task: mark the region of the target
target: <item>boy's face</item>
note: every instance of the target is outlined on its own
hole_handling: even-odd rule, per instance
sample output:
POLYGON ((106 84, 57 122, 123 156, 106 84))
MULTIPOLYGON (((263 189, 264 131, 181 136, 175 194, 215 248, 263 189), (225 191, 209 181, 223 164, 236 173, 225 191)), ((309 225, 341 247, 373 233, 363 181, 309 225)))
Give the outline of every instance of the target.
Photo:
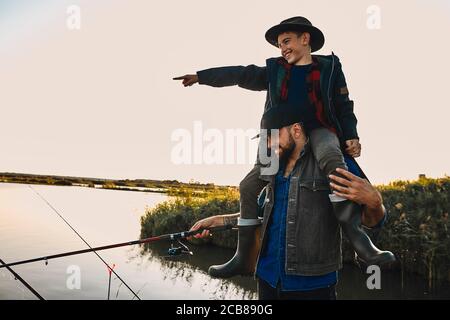
POLYGON ((286 32, 278 35, 278 47, 280 48, 282 56, 286 59, 289 64, 297 64, 300 60, 305 54, 310 53, 310 48, 309 44, 310 34, 306 32, 299 35, 294 32, 286 32))

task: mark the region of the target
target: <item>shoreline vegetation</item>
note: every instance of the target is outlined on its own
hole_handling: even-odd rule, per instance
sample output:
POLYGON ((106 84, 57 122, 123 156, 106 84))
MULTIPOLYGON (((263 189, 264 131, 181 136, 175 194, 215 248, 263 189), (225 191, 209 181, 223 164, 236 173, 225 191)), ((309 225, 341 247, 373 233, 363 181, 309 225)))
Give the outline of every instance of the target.
POLYGON ((59 176, 55 175, 44 175, 15 173, 0 173, 0 183, 31 184, 58 186, 72 186, 123 191, 163 193, 173 196, 182 196, 187 193, 195 196, 202 197, 206 194, 213 192, 224 192, 229 189, 237 189, 237 187, 223 186, 217 186, 212 183, 203 184, 192 180, 188 183, 180 182, 176 180, 161 180, 139 179, 123 179, 119 180, 83 177, 59 176))
MULTIPOLYGON (((396 255, 398 262, 392 268, 401 272, 402 276, 406 273, 414 273, 423 276, 427 281, 430 288, 443 281, 450 281, 450 225, 449 221, 450 201, 450 177, 433 179, 420 175, 418 180, 410 181, 395 181, 388 184, 377 186, 383 197, 384 204, 388 212, 387 220, 385 225, 379 234, 372 235, 375 242, 380 248, 391 251, 396 255)), ((155 207, 147 210, 141 218, 141 237, 145 237, 177 231, 189 229, 196 221, 213 215, 234 213, 239 212, 239 191, 235 188, 211 191, 199 198, 187 190, 172 198, 159 204, 155 207)), ((218 233, 209 239, 193 239, 193 243, 197 245, 209 244, 228 248, 236 248, 237 240, 237 233, 235 229, 218 233)), ((348 242, 344 237, 343 242, 343 252, 344 262, 351 264, 354 260, 354 255, 348 242)))

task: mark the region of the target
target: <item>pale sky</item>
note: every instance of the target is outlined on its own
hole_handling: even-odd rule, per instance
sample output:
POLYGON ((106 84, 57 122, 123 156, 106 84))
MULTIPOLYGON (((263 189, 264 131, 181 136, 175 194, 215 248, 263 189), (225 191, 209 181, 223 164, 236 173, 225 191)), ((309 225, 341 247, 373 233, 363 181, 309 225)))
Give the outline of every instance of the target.
POLYGON ((179 128, 193 132, 194 121, 202 121, 203 129, 241 129, 258 128, 266 92, 252 92, 236 87, 218 89, 205 86, 184 87, 171 78, 210 67, 253 64, 264 66, 266 58, 280 55, 279 51, 264 40, 264 33, 268 28, 291 16, 303 15, 324 32, 326 41, 319 54, 334 53, 340 57, 351 97, 354 101, 362 147, 361 165, 373 182, 383 183, 398 179, 415 179, 420 172, 432 177, 450 174, 448 81, 450 68, 450 3, 444 0, 353 1, 282 1, 226 1, 70 0, 1 0, 0 5, 0 101, 1 114, 0 137, 1 146, 0 171, 45 174, 121 178, 175 179, 237 185, 251 168, 252 164, 216 165, 175 165, 170 153, 176 143, 170 140, 172 133, 179 128), (68 5, 78 5, 81 10, 81 30, 69 30, 66 25, 68 5), (369 29, 367 7, 377 5, 381 16, 379 29, 369 29))

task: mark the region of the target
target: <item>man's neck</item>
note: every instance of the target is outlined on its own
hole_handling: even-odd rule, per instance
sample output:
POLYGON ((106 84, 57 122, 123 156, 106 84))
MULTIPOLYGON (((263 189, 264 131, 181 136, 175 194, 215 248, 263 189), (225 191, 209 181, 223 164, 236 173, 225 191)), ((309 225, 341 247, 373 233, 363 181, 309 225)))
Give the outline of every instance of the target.
POLYGON ((299 60, 294 64, 298 66, 307 65, 311 64, 313 62, 312 59, 312 55, 310 53, 306 53, 308 54, 303 55, 300 60, 299 60))

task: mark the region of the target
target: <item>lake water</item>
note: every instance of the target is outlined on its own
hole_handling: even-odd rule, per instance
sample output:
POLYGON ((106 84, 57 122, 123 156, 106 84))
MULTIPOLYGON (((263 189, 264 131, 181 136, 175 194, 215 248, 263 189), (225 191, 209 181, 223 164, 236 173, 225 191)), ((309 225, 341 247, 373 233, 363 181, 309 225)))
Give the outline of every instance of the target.
MULTIPOLYGON (((34 186, 11 184, 0 184, 0 258, 8 262, 86 248, 86 246, 62 220, 33 190, 40 194, 68 220, 73 227, 93 246, 98 246, 138 239, 140 232, 140 217, 144 214, 146 207, 152 207, 168 198, 165 194, 92 189, 80 187, 34 186)), ((194 256, 167 257, 168 243, 158 243, 145 250, 137 245, 98 252, 110 265, 115 264, 115 270, 142 299, 256 299, 256 282, 250 277, 235 277, 230 280, 215 279, 208 276, 207 270, 210 265, 226 262, 235 251, 210 246, 190 247, 194 256)), ((12 268, 27 281, 46 299, 107 299, 109 278, 106 266, 92 253, 49 260, 48 266, 42 261, 12 268), (74 280, 79 273, 80 282, 74 280)), ((340 275, 338 294, 339 299, 428 299, 433 298, 450 299, 450 287, 446 283, 429 291, 426 280, 416 276, 405 276, 402 282, 398 272, 383 273, 381 290, 368 290, 366 286, 367 275, 351 265, 346 265, 340 275)), ((0 273, 0 299, 35 299, 34 295, 10 274, 8 270, 1 268, 0 273)), ((111 284, 110 299, 132 299, 133 295, 113 274, 111 284)))

